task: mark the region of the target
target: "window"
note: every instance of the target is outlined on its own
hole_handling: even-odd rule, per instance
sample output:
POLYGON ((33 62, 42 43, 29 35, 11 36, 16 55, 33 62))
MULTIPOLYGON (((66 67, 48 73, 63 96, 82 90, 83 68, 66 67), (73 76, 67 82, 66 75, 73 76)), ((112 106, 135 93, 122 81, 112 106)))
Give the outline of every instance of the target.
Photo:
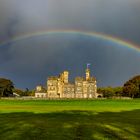
POLYGON ((78 86, 81 86, 83 84, 81 83, 77 83, 78 86))
POLYGON ((82 90, 80 89, 82 88, 77 88, 78 91, 82 90))

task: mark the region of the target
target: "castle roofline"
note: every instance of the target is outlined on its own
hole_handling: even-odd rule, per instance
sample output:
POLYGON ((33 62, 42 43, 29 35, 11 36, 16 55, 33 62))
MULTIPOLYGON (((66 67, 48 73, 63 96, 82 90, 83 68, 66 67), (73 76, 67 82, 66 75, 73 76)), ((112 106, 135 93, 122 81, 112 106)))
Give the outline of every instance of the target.
POLYGON ((48 80, 56 80, 60 77, 56 76, 52 76, 48 77, 48 80))
POLYGON ((75 80, 78 81, 83 81, 84 79, 84 77, 76 77, 75 80))
POLYGON ((91 78, 87 81, 96 81, 96 78, 94 77, 89 77, 91 78))
POLYGON ((74 86, 74 83, 65 83, 64 85, 70 86, 74 86))

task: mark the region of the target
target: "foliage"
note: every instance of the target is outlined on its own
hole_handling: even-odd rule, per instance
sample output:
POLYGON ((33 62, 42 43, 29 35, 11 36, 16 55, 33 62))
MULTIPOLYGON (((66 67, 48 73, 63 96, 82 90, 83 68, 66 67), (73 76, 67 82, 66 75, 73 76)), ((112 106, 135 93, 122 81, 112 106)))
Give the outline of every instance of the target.
POLYGON ((0 97, 4 97, 13 96, 13 91, 12 90, 14 87, 13 82, 11 80, 3 78, 0 78, 0 97))
POLYGON ((24 95, 22 96, 35 96, 35 90, 29 90, 27 87, 25 91, 24 90, 24 95))
POLYGON ((125 83, 123 87, 123 96, 127 96, 133 98, 139 98, 140 96, 140 75, 139 75, 137 76, 136 76, 132 78, 125 83))
POLYGON ((13 88, 13 92, 14 92, 19 95, 22 96, 34 96, 35 94, 35 90, 29 90, 27 87, 26 90, 19 89, 15 88, 14 90, 13 88))
POLYGON ((19 95, 20 97, 22 95, 24 91, 20 89, 14 88, 13 91, 13 93, 15 93, 19 95))
POLYGON ((123 92, 123 87, 114 87, 113 89, 116 97, 118 97, 122 96, 123 92))
POLYGON ((116 97, 123 95, 122 94, 122 87, 100 87, 102 88, 98 88, 97 91, 98 93, 102 93, 103 95, 103 97, 107 98, 111 98, 115 96, 116 97))

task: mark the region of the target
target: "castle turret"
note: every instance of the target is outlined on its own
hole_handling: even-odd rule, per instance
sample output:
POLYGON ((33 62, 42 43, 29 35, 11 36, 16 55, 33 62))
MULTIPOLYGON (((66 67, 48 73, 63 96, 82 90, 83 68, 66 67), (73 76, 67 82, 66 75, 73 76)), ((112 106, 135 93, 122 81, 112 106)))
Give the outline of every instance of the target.
POLYGON ((36 91, 38 92, 42 91, 42 86, 40 85, 36 87, 36 91))
POLYGON ((89 65, 91 64, 87 64, 86 75, 86 81, 90 80, 90 72, 89 65))
POLYGON ((69 73, 68 71, 64 71, 63 74, 64 79, 64 83, 68 83, 69 73))
POLYGON ((90 70, 88 69, 86 69, 86 80, 87 82, 90 78, 90 70))

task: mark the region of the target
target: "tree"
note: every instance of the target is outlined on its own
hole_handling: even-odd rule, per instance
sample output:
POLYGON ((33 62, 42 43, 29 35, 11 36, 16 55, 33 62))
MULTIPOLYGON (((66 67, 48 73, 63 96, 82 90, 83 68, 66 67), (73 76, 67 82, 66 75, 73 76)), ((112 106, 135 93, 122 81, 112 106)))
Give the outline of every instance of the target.
POLYGON ((11 80, 3 78, 0 78, 0 97, 6 97, 13 96, 13 91, 12 90, 14 87, 13 82, 11 80))
POLYGON ((99 88, 98 87, 97 92, 103 94, 103 97, 107 98, 111 98, 115 95, 114 91, 112 87, 101 87, 103 88, 99 88))
POLYGON ((123 87, 123 96, 127 96, 133 98, 139 98, 140 96, 140 75, 139 75, 137 76, 136 76, 132 78, 125 83, 123 87))
POLYGON ((102 87, 101 89, 101 87, 97 89, 97 92, 103 94, 103 97, 107 98, 118 97, 122 96, 122 87, 112 87, 108 86, 110 87, 102 87))
POLYGON ((35 90, 29 90, 27 87, 25 90, 14 88, 13 91, 14 92, 18 94, 20 96, 34 96, 35 94, 35 90))
POLYGON ((114 87, 113 89, 116 97, 121 97, 123 92, 123 87, 114 87))
POLYGON ((16 88, 14 88, 13 91, 13 93, 15 93, 19 95, 20 96, 22 96, 24 92, 23 90, 16 88))

